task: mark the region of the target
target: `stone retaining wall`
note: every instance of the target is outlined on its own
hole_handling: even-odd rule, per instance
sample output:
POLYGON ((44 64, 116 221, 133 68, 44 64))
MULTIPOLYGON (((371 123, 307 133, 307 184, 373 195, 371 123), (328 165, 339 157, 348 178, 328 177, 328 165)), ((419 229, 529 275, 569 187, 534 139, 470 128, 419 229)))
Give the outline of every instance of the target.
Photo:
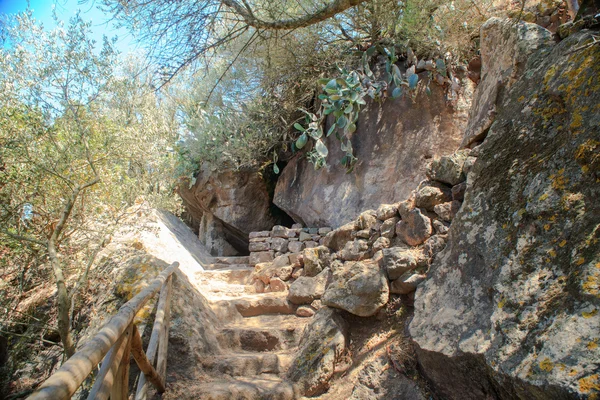
POLYGON ((265 231, 251 232, 249 235, 249 252, 250 250, 249 264, 254 265, 265 262, 271 262, 278 256, 289 253, 299 253, 306 248, 313 248, 323 244, 324 237, 333 229, 329 227, 313 228, 304 228, 299 224, 295 224, 290 228, 278 225, 273 227, 271 231, 265 231))

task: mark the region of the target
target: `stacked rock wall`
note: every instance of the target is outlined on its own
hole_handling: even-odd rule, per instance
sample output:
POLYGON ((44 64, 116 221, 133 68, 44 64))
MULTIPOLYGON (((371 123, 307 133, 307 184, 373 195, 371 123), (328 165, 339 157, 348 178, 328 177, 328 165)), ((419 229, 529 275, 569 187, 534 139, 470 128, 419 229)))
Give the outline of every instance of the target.
POLYGON ((313 248, 323 244, 324 236, 333 230, 329 227, 313 228, 304 228, 299 224, 295 224, 290 228, 278 225, 273 227, 271 231, 263 231, 251 232, 249 235, 249 247, 250 255, 249 264, 254 265, 260 263, 273 261, 276 257, 290 253, 299 253, 306 248, 313 248))

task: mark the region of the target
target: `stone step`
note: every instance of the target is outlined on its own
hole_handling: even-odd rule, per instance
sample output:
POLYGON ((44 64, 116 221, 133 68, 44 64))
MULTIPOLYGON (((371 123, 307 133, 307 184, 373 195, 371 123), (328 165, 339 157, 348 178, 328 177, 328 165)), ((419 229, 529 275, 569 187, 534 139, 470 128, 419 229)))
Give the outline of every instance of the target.
POLYGON ((229 266, 228 268, 202 271, 196 273, 196 279, 201 282, 210 281, 219 281, 231 284, 249 284, 251 280, 250 278, 255 269, 248 266, 229 266))
POLYGON ((227 317, 232 318, 232 321, 238 321, 239 319, 235 317, 235 311, 243 317, 249 317, 272 314, 294 314, 298 306, 291 303, 287 300, 287 292, 275 292, 273 293, 267 293, 238 296, 232 296, 226 299, 217 300, 212 302, 213 309, 217 315, 224 317, 228 321, 227 317))
POLYGON ((241 268, 245 267, 248 268, 252 268, 249 264, 245 263, 234 264, 220 263, 212 263, 204 265, 203 266, 206 271, 220 270, 234 268, 241 268))
POLYGON ((300 397, 295 391, 293 386, 289 383, 276 376, 266 375, 261 376, 240 378, 227 378, 215 380, 195 386, 185 397, 191 399, 214 400, 294 400, 300 397))
POLYGON ((284 350, 293 348, 298 345, 304 329, 304 325, 300 326, 295 326, 277 328, 245 327, 226 327, 221 329, 217 337, 218 341, 222 348, 260 352, 278 350, 284 350))
POLYGON ((207 358, 202 361, 202 365, 205 370, 210 370, 210 375, 221 374, 226 374, 232 376, 244 376, 246 377, 264 374, 280 374, 283 370, 281 367, 279 356, 273 353, 251 353, 239 352, 230 354, 223 354, 216 356, 207 358))
POLYGON ((216 257, 214 258, 214 262, 220 264, 230 264, 228 265, 237 264, 249 264, 249 256, 233 256, 229 257, 216 257))

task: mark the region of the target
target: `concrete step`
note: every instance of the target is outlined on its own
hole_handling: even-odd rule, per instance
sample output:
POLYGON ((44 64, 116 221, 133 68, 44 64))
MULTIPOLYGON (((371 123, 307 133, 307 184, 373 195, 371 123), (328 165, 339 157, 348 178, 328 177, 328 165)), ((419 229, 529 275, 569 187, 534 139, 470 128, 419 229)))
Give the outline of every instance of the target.
POLYGON ((195 386, 191 392, 186 395, 186 399, 219 400, 294 400, 299 398, 292 385, 276 376, 268 375, 262 375, 257 377, 233 378, 227 378, 215 380, 195 386))
POLYGON ((232 376, 254 376, 264 374, 280 374, 283 370, 280 363, 279 355, 271 353, 254 353, 238 352, 240 353, 224 354, 202 360, 202 366, 214 376, 215 373, 226 374, 232 376))
POLYGON ((275 292, 271 293, 253 294, 241 296, 234 296, 211 302, 214 311, 225 320, 229 318, 237 322, 239 319, 235 316, 236 312, 243 317, 249 317, 272 314, 294 314, 298 306, 291 303, 287 300, 287 292, 275 292))

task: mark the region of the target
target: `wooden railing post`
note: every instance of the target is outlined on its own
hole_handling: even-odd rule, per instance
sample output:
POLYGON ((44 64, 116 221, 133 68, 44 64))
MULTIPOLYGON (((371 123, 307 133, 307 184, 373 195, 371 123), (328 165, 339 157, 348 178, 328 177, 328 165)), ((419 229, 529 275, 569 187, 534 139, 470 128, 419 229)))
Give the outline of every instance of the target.
POLYGON ((160 336, 156 369, 164 385, 166 386, 166 371, 168 351, 168 344, 170 321, 170 314, 171 306, 170 308, 172 289, 172 279, 169 279, 166 284, 167 296, 164 312, 164 321, 160 336))
POLYGON ((157 372, 151 364, 143 350, 141 337, 136 326, 134 325, 132 340, 132 354, 138 366, 147 380, 151 382, 156 388, 159 393, 164 393, 166 389, 157 372))
POLYGON ((131 350, 132 336, 134 324, 132 323, 126 333, 126 338, 124 339, 125 345, 123 356, 120 360, 115 378, 115 381, 112 387, 110 396, 111 400, 128 400, 128 395, 129 373, 131 350))

